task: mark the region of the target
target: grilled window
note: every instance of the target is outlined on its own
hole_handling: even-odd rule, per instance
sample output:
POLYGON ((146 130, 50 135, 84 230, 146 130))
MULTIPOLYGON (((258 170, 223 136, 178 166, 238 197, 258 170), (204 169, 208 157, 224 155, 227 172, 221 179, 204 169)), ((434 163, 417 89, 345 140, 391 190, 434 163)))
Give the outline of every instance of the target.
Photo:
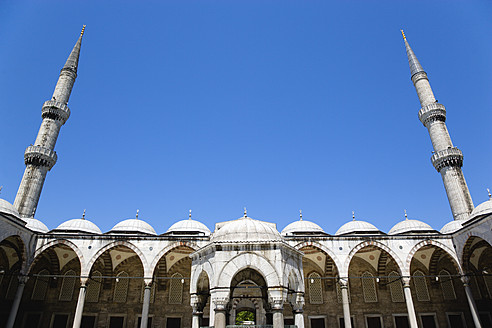
POLYGON ((127 279, 128 275, 125 271, 121 272, 117 275, 117 280, 115 284, 114 294, 113 301, 117 303, 125 303, 127 298, 129 282, 129 279, 127 279))
POLYGON ((453 283, 452 278, 449 272, 445 270, 441 270, 439 273, 439 278, 443 294, 443 298, 446 300, 452 300, 456 299, 456 296, 453 283))
POLYGON ((427 285, 427 280, 422 271, 418 270, 414 272, 413 276, 413 280, 418 301, 428 301, 431 299, 430 298, 427 285))
POLYGON ((171 277, 170 281, 169 298, 169 304, 180 304, 182 303, 183 283, 182 281, 183 277, 180 273, 176 273, 171 277))
POLYGON ((388 283, 390 290, 392 302, 403 302, 405 301, 402 282, 398 273, 394 271, 393 271, 389 274, 388 283))
POLYGON ((315 272, 312 272, 308 277, 309 295, 311 304, 323 304, 323 299, 321 278, 319 274, 315 272))
POLYGON ((44 300, 45 298, 48 287, 49 281, 49 277, 43 277, 42 275, 49 275, 49 271, 45 269, 42 269, 38 274, 42 276, 40 276, 36 277, 32 294, 31 299, 34 300, 44 300))
POLYGON ((362 280, 361 278, 363 292, 364 300, 364 301, 368 303, 372 302, 376 302, 378 301, 377 297, 375 279, 374 279, 372 274, 366 271, 362 275, 362 280))
POLYGON ((60 291, 59 298, 60 301, 71 301, 73 296, 74 289, 76 281, 75 272, 74 270, 70 270, 65 273, 65 275, 63 278, 60 291))
POLYGON ((99 301, 100 292, 101 288, 102 280, 101 276, 102 276, 101 272, 97 271, 94 271, 91 276, 91 278, 88 282, 87 288, 86 291, 86 301, 94 303, 99 301))

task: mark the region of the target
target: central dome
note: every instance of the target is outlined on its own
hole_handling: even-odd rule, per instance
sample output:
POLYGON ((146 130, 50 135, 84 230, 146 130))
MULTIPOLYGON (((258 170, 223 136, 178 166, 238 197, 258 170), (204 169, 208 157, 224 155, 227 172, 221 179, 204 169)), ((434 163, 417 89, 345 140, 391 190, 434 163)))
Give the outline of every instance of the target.
POLYGON ((212 241, 217 242, 244 242, 248 243, 255 242, 282 241, 283 239, 277 229, 275 224, 252 219, 252 218, 246 216, 236 220, 227 222, 216 230, 212 236, 212 241))

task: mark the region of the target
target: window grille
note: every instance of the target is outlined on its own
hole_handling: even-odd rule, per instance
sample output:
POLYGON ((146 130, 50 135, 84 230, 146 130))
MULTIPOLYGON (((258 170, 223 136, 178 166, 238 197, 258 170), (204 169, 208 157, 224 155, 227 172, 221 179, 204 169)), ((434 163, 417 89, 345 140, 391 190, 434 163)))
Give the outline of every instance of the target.
MULTIPOLYGON (((342 303, 343 302, 342 298, 342 294, 341 290, 340 283, 336 283, 336 287, 337 299, 338 303, 342 303)), ((350 286, 348 282, 347 284, 347 289, 348 299, 349 303, 351 303, 350 288, 350 286)))
MULTIPOLYGON (((33 300, 39 300, 41 301, 45 299, 45 298, 49 283, 49 277, 43 277, 38 276, 36 278, 31 298, 33 300)), ((42 275, 49 275, 49 271, 45 269, 43 269, 37 274, 42 275)))
POLYGON ((70 270, 65 273, 65 277, 63 277, 62 283, 59 296, 59 300, 62 301, 71 301, 72 299, 73 294, 76 281, 75 272, 76 271, 70 270))
POLYGON ((483 276, 486 287, 490 298, 492 299, 492 275, 488 274, 487 274, 483 276))
POLYGON ((169 298, 169 304, 181 304, 182 302, 183 283, 181 281, 183 277, 180 273, 176 273, 171 277, 170 281, 169 298))
POLYGON ((439 278, 444 299, 447 300, 452 300, 456 299, 456 296, 453 283, 452 278, 449 272, 445 270, 441 270, 439 273, 439 278))
POLYGON ((389 274, 388 285, 390 289, 390 290, 392 302, 405 302, 403 287, 400 277, 398 273, 394 271, 393 271, 389 274))
POLYGON ((7 291, 6 295, 8 300, 13 300, 16 293, 18 287, 19 281, 18 279, 19 271, 15 271, 11 273, 11 275, 7 291))
POLYGON ((127 279, 128 275, 125 271, 118 273, 117 278, 118 278, 115 284, 113 301, 117 303, 125 303, 127 298, 129 282, 129 279, 127 279))
MULTIPOLYGON (((152 283, 151 290, 150 299, 150 303, 154 303, 155 297, 155 290, 156 282, 152 283)), ((145 287, 145 283, 143 283, 142 286, 140 302, 143 303, 145 287)))
POLYGON ((413 280, 418 301, 429 301, 430 299, 429 293, 428 290, 426 277, 424 277, 424 275, 422 271, 418 270, 414 272, 413 276, 413 280))
POLYGON ((469 283, 470 287, 472 291, 473 297, 475 300, 479 300, 482 298, 480 288, 479 290, 478 283, 478 277, 476 276, 470 276, 469 283))
POLYGON ((310 303, 313 304, 323 304, 323 299, 321 278, 319 274, 315 272, 312 272, 308 277, 309 294, 310 298, 310 303))
POLYGON ((88 280, 88 284, 86 290, 86 302, 92 302, 94 303, 99 301, 99 297, 102 283, 102 278, 99 278, 103 275, 98 271, 94 271, 91 276, 93 276, 88 280))
POLYGON ((376 302, 378 301, 377 297, 375 281, 372 274, 366 271, 362 275, 362 279, 361 279, 364 298, 364 301, 368 303, 372 302, 376 302))

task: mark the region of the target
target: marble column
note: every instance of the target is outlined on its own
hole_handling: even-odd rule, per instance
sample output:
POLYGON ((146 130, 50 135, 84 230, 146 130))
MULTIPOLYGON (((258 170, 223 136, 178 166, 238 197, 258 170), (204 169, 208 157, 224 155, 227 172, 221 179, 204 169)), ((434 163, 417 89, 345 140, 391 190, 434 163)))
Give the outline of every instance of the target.
POLYGON ((194 309, 193 311, 192 318, 192 328, 199 328, 200 326, 201 319, 203 314, 203 312, 194 309))
POLYGON ((303 293, 298 292, 295 296, 295 298, 291 303, 291 304, 293 311, 294 318, 294 322, 297 327, 298 328, 304 328, 304 318, 303 311, 304 301, 304 297, 303 293))
POLYGON ((278 308, 274 309, 273 310, 273 328, 284 328, 284 323, 283 308, 277 309, 278 308))
POLYGON ((150 279, 144 279, 144 285, 145 283, 142 311, 140 328, 147 328, 148 324, 148 319, 150 303, 151 292, 152 284, 152 280, 150 279))
POLYGON ((88 278, 81 278, 80 281, 80 286, 78 299, 74 317, 73 326, 71 327, 75 328, 79 328, 81 324, 84 307, 85 301, 86 291, 88 278))
POLYGON ((293 310, 294 318, 294 322, 297 327, 298 328, 304 328, 304 320, 303 309, 299 309, 294 311, 293 310))
POLYGON ((405 299, 407 308, 409 325, 410 328, 418 328, 416 315, 413 302, 410 286, 410 277, 402 277, 403 286, 405 299))
MULTIPOLYGON (((21 275, 19 277, 18 276, 19 282, 14 299, 12 303, 12 307, 11 307, 7 323, 5 327, 8 328, 13 328, 16 318, 18 310, 20 303, 27 278, 26 276, 21 275)), ((12 277, 11 279, 16 279, 16 277, 12 277)))
POLYGON ((352 328, 351 323, 350 306, 348 294, 348 280, 346 279, 340 279, 339 281, 342 297, 342 303, 344 320, 344 324, 345 328, 352 328))
POLYGON ((464 276, 460 279, 462 280, 470 310, 473 320, 474 324, 476 328, 480 328, 482 327, 480 321, 478 312, 475 301, 473 297, 471 289, 469 285, 469 278, 468 276, 464 276))
POLYGON ((221 299, 215 299, 214 301, 215 307, 214 312, 215 310, 214 327, 215 328, 225 328, 226 326, 226 310, 227 300, 221 299))

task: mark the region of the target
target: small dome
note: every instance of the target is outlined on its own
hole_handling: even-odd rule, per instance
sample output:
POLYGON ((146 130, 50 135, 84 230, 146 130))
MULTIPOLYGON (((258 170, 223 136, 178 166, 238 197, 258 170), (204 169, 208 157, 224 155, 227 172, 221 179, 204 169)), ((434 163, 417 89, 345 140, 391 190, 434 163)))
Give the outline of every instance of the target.
POLYGON ((47 226, 39 220, 32 218, 26 218, 25 221, 27 222, 26 227, 36 232, 47 233, 49 230, 47 226))
POLYGON ((355 220, 355 219, 341 226, 335 234, 336 235, 343 235, 356 233, 357 234, 381 233, 382 232, 373 225, 365 221, 355 220))
POLYGON ((276 230, 275 224, 257 220, 245 216, 236 220, 225 223, 219 230, 215 231, 211 239, 216 242, 253 242, 282 241, 283 239, 279 232, 276 230))
POLYGON ((194 234, 198 233, 204 235, 209 236, 211 233, 207 226, 200 222, 192 219, 185 219, 187 220, 182 220, 175 223, 168 229, 166 233, 189 234, 189 233, 194 234))
POLYGON ((405 220, 398 223, 394 226, 393 226, 389 232, 389 235, 401 234, 405 233, 416 232, 435 232, 435 230, 429 225, 421 221, 413 219, 405 219, 405 220))
POLYGON ((7 201, 3 199, 0 199, 0 213, 6 214, 14 216, 18 218, 20 218, 20 216, 16 208, 11 204, 7 201))
POLYGON ((475 208, 470 215, 470 219, 475 218, 479 216, 490 214, 492 213, 492 199, 490 199, 480 204, 476 207, 475 208))
POLYGON ((462 228, 463 227, 462 224, 465 220, 456 220, 449 222, 443 226, 441 230, 440 231, 441 234, 449 234, 454 232, 462 228))
POLYGON ((149 224, 142 220, 138 219, 128 219, 118 223, 112 228, 110 232, 129 233, 140 233, 147 234, 156 235, 154 228, 149 224))
POLYGON ((304 220, 299 220, 289 224, 282 230, 281 234, 284 236, 305 233, 310 233, 308 234, 317 233, 324 233, 323 229, 318 225, 312 222, 304 220))
POLYGON ((101 231, 95 224, 88 220, 84 219, 80 218, 82 219, 72 219, 62 223, 55 229, 53 230, 60 232, 77 232, 97 234, 101 234, 102 232, 101 231))

